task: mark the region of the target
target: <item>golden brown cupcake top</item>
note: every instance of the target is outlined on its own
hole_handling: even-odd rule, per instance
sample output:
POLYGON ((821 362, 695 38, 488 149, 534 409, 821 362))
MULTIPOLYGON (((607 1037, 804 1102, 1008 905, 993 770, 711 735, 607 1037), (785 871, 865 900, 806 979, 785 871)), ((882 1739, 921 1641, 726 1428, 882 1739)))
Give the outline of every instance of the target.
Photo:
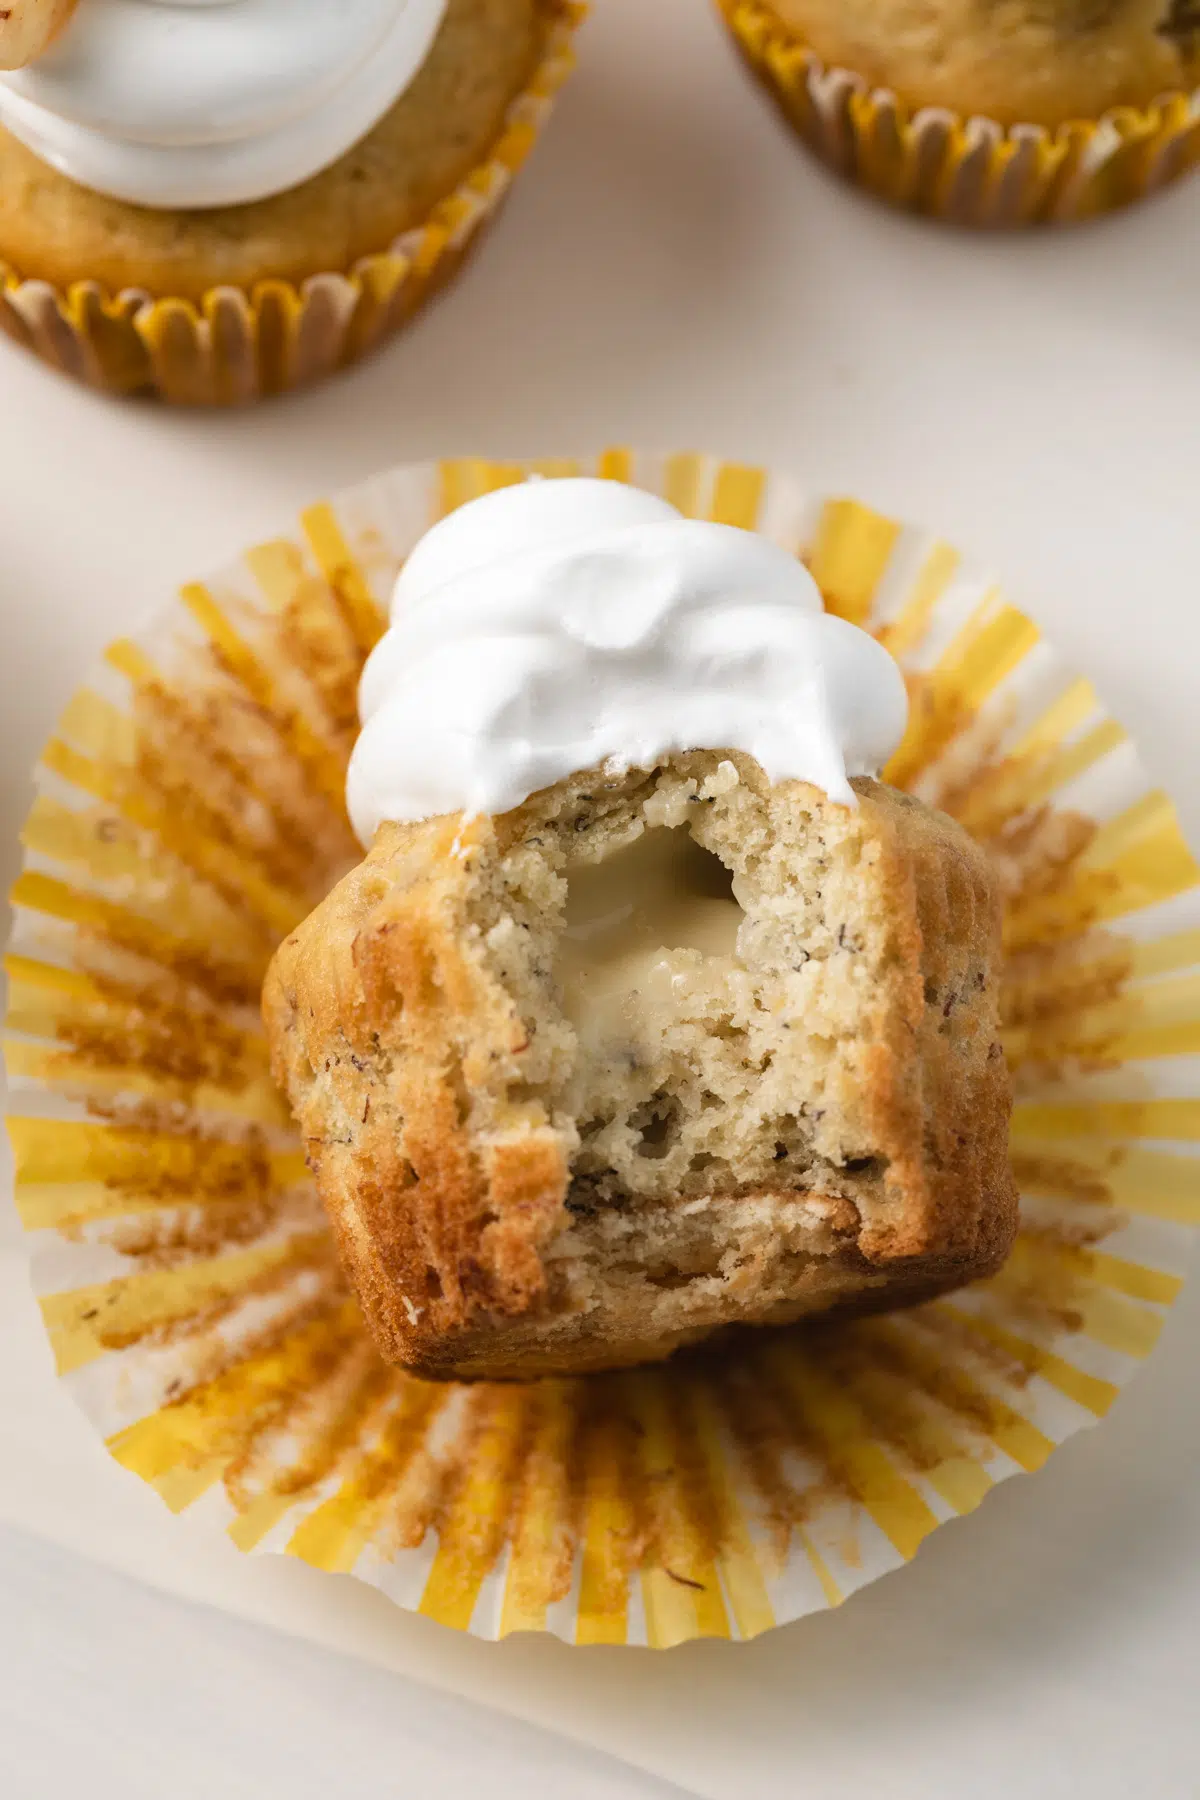
POLYGON ((1052 126, 1073 119, 1093 119, 1118 106, 1144 107, 1166 92, 1200 86, 1200 0, 769 0, 775 15, 801 36, 827 66, 850 69, 874 86, 892 89, 909 107, 940 107, 967 115, 983 115, 1007 125, 1024 122, 1052 126))

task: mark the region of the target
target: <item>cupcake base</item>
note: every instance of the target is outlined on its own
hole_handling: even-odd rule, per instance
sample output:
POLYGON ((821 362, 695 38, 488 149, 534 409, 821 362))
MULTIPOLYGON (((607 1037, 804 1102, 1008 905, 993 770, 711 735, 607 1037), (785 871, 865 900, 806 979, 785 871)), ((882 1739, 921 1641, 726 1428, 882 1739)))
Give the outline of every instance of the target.
POLYGON ((50 365, 100 391, 195 405, 234 405, 300 387, 351 363, 393 333, 453 274, 499 208, 572 65, 572 36, 586 9, 568 0, 514 0, 510 73, 485 56, 488 73, 463 95, 463 59, 479 61, 474 0, 453 0, 441 36, 418 80, 372 133, 330 169, 293 191, 253 205, 205 212, 170 212, 137 208, 90 193, 48 168, 5 132, 0 139, 0 329, 50 365), (450 129, 449 94, 457 109, 450 129))
POLYGON ((839 173, 895 206, 957 225, 990 228, 1080 221, 1123 207, 1163 187, 1200 161, 1200 94, 1168 93, 1146 108, 1118 108, 1095 120, 1069 121, 1053 129, 1038 125, 1009 125, 937 108, 912 109, 887 89, 875 89, 851 70, 825 67, 801 37, 760 0, 716 0, 740 54, 809 148, 839 173))

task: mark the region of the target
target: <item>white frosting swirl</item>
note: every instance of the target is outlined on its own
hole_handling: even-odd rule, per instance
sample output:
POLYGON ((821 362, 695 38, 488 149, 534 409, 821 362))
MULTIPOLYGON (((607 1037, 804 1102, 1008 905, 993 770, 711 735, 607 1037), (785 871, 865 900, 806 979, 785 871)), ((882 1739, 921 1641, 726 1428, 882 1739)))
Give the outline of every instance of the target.
POLYGON ((446 10, 445 0, 201 0, 81 0, 65 32, 35 64, 0 77, 0 123, 48 163, 85 187, 137 204, 158 207, 203 208, 245 203, 295 187, 334 162, 368 132, 406 90, 427 56, 446 10))
POLYGON ((804 779, 846 805, 856 804, 848 776, 877 772, 904 735, 908 701, 897 664, 869 634, 825 612, 814 580, 790 552, 749 531, 685 519, 667 502, 635 488, 604 480, 572 479, 529 483, 488 494, 447 516, 418 543, 396 583, 389 627, 364 669, 359 698, 363 726, 347 774, 347 803, 356 832, 368 844, 383 820, 414 820, 456 811, 500 814, 571 773, 610 761, 624 767, 650 767, 666 753, 734 748, 755 757, 771 780, 804 779))

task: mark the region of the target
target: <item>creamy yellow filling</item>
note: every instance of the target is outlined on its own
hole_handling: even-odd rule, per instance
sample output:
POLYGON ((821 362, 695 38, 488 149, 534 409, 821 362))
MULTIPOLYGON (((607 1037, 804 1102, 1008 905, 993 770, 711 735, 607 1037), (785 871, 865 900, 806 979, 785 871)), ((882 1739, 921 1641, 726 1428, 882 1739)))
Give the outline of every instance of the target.
POLYGON ((684 828, 653 828, 599 864, 569 866, 565 927, 559 947, 557 972, 566 1015, 579 1037, 581 1052, 596 1057, 620 1042, 634 1050, 652 1043, 677 1014, 679 984, 691 981, 703 960, 714 975, 731 969, 736 958, 738 929, 744 915, 733 895, 729 871, 684 828))

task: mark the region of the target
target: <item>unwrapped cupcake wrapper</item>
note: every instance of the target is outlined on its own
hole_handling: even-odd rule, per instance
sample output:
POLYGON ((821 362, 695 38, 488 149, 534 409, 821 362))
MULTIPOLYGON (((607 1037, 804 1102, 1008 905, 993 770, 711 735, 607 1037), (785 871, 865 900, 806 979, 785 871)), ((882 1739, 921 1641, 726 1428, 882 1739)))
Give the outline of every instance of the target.
POLYGON ((86 278, 63 290, 41 280, 25 280, 0 260, 0 329, 51 366, 89 386, 119 396, 153 396, 177 404, 202 406, 243 404, 302 387, 350 365, 398 330, 454 273, 494 217, 551 111, 555 95, 573 66, 573 36, 587 9, 575 0, 543 0, 551 19, 539 65, 506 113, 503 129, 486 159, 473 168, 422 224, 347 270, 317 272, 299 283, 267 279, 250 290, 217 285, 196 301, 129 290, 114 296, 86 278))
POLYGON ((1163 795, 1085 678, 1062 665, 1035 626, 938 537, 761 469, 615 449, 583 462, 452 462, 399 469, 304 513, 292 533, 257 547, 121 642, 71 700, 41 760, 14 899, 7 1048, 18 1200, 42 1312, 62 1379, 118 1462, 247 1552, 279 1551, 374 1584, 403 1606, 485 1637, 534 1628, 580 1643, 671 1645, 700 1635, 745 1638, 840 1600, 912 1556, 928 1535, 1103 1414, 1160 1335, 1200 1213, 1200 874, 1163 795), (528 476, 591 473, 634 481, 696 516, 756 529, 805 557, 832 610, 874 631, 900 660, 912 692, 911 724, 887 777, 959 818, 993 855, 1007 896, 1003 1028, 1017 1093, 1012 1142, 1023 1217, 1013 1258, 995 1279, 905 1313, 790 1332, 746 1333, 736 1347, 632 1372, 525 1384, 432 1384, 382 1364, 344 1284, 294 1127, 270 1080, 257 996, 271 950, 356 857, 341 798, 358 675, 403 558, 434 520, 475 494, 528 476))
POLYGON ((759 0, 716 0, 740 52, 802 138, 828 165, 892 204, 963 226, 1000 227, 1080 221, 1117 209, 1165 186, 1200 160, 1200 93, 1165 93, 1148 108, 1117 108, 1094 120, 1069 121, 1053 129, 1029 124, 1003 125, 985 117, 967 117, 942 108, 911 109, 890 91, 873 87, 852 70, 825 67, 800 36, 759 0))

